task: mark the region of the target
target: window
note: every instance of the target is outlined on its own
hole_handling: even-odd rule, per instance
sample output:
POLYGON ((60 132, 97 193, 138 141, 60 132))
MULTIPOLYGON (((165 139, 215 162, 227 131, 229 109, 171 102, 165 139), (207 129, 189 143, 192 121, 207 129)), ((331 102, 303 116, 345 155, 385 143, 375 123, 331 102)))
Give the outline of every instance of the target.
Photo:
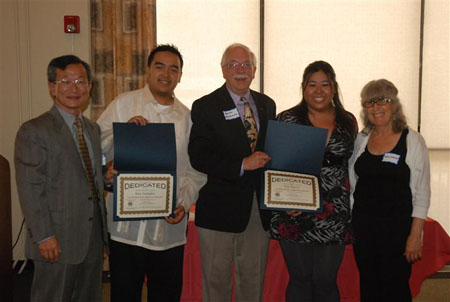
MULTIPOLYGON (((410 126, 417 130, 419 124, 419 106, 422 110, 420 116, 423 123, 421 130, 431 148, 450 148, 449 123, 450 118, 449 101, 449 2, 445 0, 426 0, 424 10, 424 50, 422 84, 422 102, 419 104, 420 68, 421 0, 398 1, 382 0, 246 0, 159 0, 157 4, 157 43, 173 43, 179 47, 185 59, 185 65, 181 82, 176 91, 178 97, 188 106, 196 99, 214 90, 223 84, 220 66, 221 55, 228 45, 235 42, 246 44, 254 51, 258 59, 259 67, 264 66, 264 92, 276 100, 278 112, 296 105, 300 100, 300 84, 303 71, 308 64, 316 60, 327 60, 335 69, 342 93, 344 106, 359 118, 360 109, 359 94, 363 86, 372 79, 386 78, 396 85, 410 126), (263 57, 261 62, 260 41, 264 41, 263 57)), ((259 69, 251 87, 259 92, 261 82, 259 69)))
MULTIPOLYGON (((231 0, 198 0, 194 1, 184 0, 161 0, 156 3, 157 21, 157 43, 172 43, 178 47, 184 59, 183 73, 180 84, 176 87, 176 95, 184 104, 190 107, 193 101, 204 95, 208 94, 224 84, 220 64, 222 55, 226 47, 231 44, 237 42, 247 45, 255 54, 259 63, 260 41, 259 30, 260 0, 237 1, 231 0)), ((252 83, 252 89, 259 90, 260 77, 257 70, 256 76, 252 83)))
POLYGON ((182 80, 176 90, 177 97, 189 107, 194 100, 213 91, 224 83, 220 68, 220 59, 225 48, 231 43, 240 42, 250 47, 258 58, 259 70, 251 88, 259 91, 262 81, 264 91, 276 101, 278 113, 300 102, 300 84, 303 71, 308 64, 316 60, 327 60, 335 69, 342 94, 345 108, 359 118, 360 108, 360 91, 367 82, 374 79, 385 78, 396 84, 410 126, 416 130, 419 125, 430 149, 433 198, 429 215, 440 221, 444 228, 450 230, 449 214, 450 210, 448 180, 450 176, 450 135, 449 22, 450 0, 422 0, 415 0, 401 1, 379 0, 162 0, 157 1, 157 43, 173 43, 178 46, 185 59, 182 80), (421 52, 421 31, 424 35, 423 44, 422 75, 420 70, 421 52), (261 66, 264 67, 263 82, 260 77, 261 66), (260 54, 260 41, 265 42, 260 54))

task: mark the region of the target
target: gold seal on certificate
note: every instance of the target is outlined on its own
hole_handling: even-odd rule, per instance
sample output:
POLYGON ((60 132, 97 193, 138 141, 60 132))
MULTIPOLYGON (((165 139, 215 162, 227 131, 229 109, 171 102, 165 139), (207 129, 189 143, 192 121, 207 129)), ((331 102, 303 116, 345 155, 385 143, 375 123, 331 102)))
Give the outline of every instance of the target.
POLYGON ((173 199, 173 176, 169 174, 119 174, 117 177, 117 191, 116 216, 121 219, 140 219, 161 217, 170 215, 172 213, 173 199))
POLYGON ((286 172, 271 170, 266 170, 264 176, 265 187, 264 190, 264 204, 266 208, 306 211, 319 211, 321 206, 318 179, 316 176, 290 172, 286 172))

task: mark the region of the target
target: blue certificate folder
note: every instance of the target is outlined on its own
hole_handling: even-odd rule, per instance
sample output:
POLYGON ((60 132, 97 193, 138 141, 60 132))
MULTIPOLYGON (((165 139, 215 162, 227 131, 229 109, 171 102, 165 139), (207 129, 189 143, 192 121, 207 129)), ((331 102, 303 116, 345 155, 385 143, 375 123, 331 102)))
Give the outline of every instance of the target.
MULTIPOLYGON (((271 159, 265 167, 263 172, 267 170, 272 170, 305 174, 319 177, 326 147, 327 133, 327 129, 318 128, 296 124, 276 121, 269 121, 265 141, 264 152, 271 156, 271 159)), ((264 204, 265 195, 264 192, 265 188, 264 173, 262 174, 261 208, 269 209, 264 204)), ((285 211, 288 209, 275 208, 269 207, 273 210, 281 210, 285 211)))
MULTIPOLYGON (((176 167, 177 163, 176 148, 175 129, 174 124, 164 123, 151 123, 143 126, 132 123, 113 123, 114 145, 114 168, 121 174, 169 174, 173 176, 173 184, 172 213, 176 206, 176 167)), ((117 194, 118 192, 117 175, 114 176, 114 193, 113 216, 113 220, 133 220, 154 219, 159 217, 133 218, 125 218, 117 216, 117 194)), ((160 218, 168 215, 164 215, 158 218, 160 218)))

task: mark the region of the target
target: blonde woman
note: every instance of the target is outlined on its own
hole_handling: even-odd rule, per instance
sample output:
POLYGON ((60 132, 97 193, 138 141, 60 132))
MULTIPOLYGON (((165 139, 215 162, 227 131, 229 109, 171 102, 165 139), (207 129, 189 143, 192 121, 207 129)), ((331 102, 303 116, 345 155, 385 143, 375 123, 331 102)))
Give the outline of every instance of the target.
POLYGON ((421 236, 430 201, 430 175, 427 148, 421 135, 407 126, 398 95, 398 89, 389 80, 381 79, 367 83, 361 91, 362 117, 365 128, 358 134, 353 155, 350 161, 350 180, 352 191, 351 199, 352 205, 352 221, 355 239, 354 250, 356 262, 360 272, 361 301, 411 301, 409 278, 411 271, 411 264, 421 259, 421 236))

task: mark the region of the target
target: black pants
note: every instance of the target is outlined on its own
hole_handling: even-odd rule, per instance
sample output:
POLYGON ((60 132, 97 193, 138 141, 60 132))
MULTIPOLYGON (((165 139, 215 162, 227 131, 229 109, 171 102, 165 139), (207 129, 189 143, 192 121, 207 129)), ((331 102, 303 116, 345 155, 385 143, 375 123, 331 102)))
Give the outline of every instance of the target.
POLYGON ((110 240, 110 259, 111 281, 111 302, 141 302, 142 286, 144 281, 144 277, 147 276, 147 301, 158 302, 176 302, 180 301, 182 291, 183 275, 183 267, 184 245, 161 251, 156 251, 147 249, 110 240))
POLYGON ((360 274, 360 282, 361 302, 408 302, 412 301, 409 284, 409 279, 411 272, 411 264, 407 262, 406 258, 404 254, 407 237, 409 233, 407 227, 402 231, 398 225, 395 227, 388 223, 382 222, 369 222, 369 219, 354 219, 353 224, 355 235, 354 252, 355 258, 360 274))
POLYGON ((337 277, 340 265, 344 255, 345 249, 344 245, 301 244, 285 240, 280 240, 280 244, 289 274, 289 282, 286 291, 286 302, 336 302, 340 301, 340 296, 337 284, 337 277))

